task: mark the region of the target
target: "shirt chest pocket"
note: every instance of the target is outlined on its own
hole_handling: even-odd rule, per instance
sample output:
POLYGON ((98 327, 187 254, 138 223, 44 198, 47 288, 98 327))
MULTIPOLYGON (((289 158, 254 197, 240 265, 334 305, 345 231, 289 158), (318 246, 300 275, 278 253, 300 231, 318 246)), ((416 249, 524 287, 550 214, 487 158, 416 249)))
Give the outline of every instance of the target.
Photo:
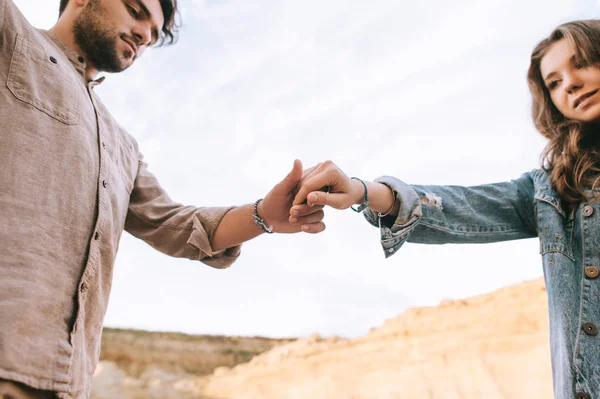
POLYGON ((558 199, 552 196, 544 194, 536 194, 534 197, 537 211, 538 233, 540 241, 540 254, 557 253, 564 255, 574 261, 572 247, 573 227, 574 219, 568 217, 562 208, 558 199))
POLYGON ((118 175, 128 194, 132 191, 137 173, 138 163, 138 156, 132 144, 124 140, 119 144, 119 157, 117 161, 117 167, 118 175))
POLYGON ((53 55, 31 39, 19 34, 17 38, 11 61, 7 83, 8 88, 17 99, 33 107, 47 115, 67 125, 75 125, 79 123, 81 111, 80 104, 76 100, 73 93, 76 88, 76 83, 71 81, 67 76, 73 72, 66 69, 71 67, 63 57, 59 57, 58 53, 53 55))
POLYGON ((105 156, 104 161, 106 163, 114 182, 123 187, 127 196, 132 192, 137 174, 139 155, 132 139, 111 119, 107 122, 106 126, 111 126, 107 130, 114 133, 108 135, 103 140, 101 144, 105 156))

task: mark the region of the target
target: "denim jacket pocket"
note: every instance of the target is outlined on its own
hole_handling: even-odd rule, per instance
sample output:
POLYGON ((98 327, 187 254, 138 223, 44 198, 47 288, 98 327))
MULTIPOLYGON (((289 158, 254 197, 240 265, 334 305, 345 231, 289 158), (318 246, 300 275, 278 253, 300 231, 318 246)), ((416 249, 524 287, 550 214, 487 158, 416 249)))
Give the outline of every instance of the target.
POLYGON ((7 82, 7 86, 16 98, 34 107, 40 111, 61 122, 68 125, 77 125, 80 120, 80 106, 74 97, 72 92, 76 82, 71 82, 67 77, 68 72, 63 65, 65 58, 58 59, 58 54, 54 55, 48 53, 44 48, 30 40, 22 34, 18 34, 10 65, 7 82))
POLYGON ((543 255, 549 253, 559 253, 567 257, 572 260, 574 260, 572 248, 573 222, 567 215, 560 205, 560 201, 556 197, 541 193, 536 193, 534 198, 537 211, 538 225, 538 233, 540 241, 540 254, 543 255))

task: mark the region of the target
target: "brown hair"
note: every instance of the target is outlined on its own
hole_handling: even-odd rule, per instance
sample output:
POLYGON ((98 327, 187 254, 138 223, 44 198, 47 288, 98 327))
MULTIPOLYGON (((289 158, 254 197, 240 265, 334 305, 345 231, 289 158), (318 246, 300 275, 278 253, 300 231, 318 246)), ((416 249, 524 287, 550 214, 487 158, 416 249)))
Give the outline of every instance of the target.
MULTIPOLYGON (((169 44, 173 44, 177 41, 180 24, 178 21, 178 7, 177 0, 159 0, 162 10, 164 18, 164 23, 160 37, 157 45, 161 46, 166 43, 169 44)), ((59 11, 59 15, 62 15, 67 5, 69 0, 60 0, 59 11)))
POLYGON ((549 141, 542 155, 542 166, 549 174, 553 188, 558 192, 563 202, 573 206, 590 199, 585 193, 585 189, 594 188, 600 183, 600 141, 592 125, 565 118, 554 105, 543 79, 540 67, 541 61, 553 44, 561 40, 568 40, 576 51, 575 59, 578 64, 587 65, 600 65, 600 20, 583 20, 566 23, 557 27, 550 35, 536 46, 532 53, 528 76, 528 83, 532 98, 532 115, 535 126, 549 141))

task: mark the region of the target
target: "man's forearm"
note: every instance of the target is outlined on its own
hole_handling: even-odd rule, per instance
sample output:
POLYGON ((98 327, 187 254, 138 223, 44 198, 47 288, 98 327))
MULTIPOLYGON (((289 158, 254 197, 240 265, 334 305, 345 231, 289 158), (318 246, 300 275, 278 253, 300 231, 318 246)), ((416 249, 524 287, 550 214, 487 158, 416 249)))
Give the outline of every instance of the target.
POLYGON ((235 208, 226 213, 213 235, 211 242, 211 246, 214 251, 223 250, 235 246, 252 239, 262 234, 262 231, 252 219, 254 212, 254 205, 250 204, 235 208))

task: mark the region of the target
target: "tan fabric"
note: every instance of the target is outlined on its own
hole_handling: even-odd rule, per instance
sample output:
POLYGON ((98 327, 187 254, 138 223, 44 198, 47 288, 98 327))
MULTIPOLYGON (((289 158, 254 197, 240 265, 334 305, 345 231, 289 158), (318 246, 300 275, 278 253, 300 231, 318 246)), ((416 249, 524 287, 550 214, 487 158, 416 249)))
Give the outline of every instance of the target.
POLYGON ((38 389, 56 391, 61 399, 87 397, 99 354, 101 331, 110 291, 115 256, 123 228, 168 255, 198 260, 217 268, 228 267, 239 255, 239 246, 214 254, 210 246, 210 238, 223 216, 230 208, 199 208, 179 205, 169 198, 142 160, 137 144, 113 119, 94 91, 98 82, 86 82, 83 74, 85 61, 44 32, 33 29, 10 0, 0 0, 0 326, 0 378, 21 382, 38 389))
POLYGON ((22 384, 10 381, 0 379, 0 399, 53 399, 56 397, 54 393, 48 391, 44 391, 36 390, 22 384))

